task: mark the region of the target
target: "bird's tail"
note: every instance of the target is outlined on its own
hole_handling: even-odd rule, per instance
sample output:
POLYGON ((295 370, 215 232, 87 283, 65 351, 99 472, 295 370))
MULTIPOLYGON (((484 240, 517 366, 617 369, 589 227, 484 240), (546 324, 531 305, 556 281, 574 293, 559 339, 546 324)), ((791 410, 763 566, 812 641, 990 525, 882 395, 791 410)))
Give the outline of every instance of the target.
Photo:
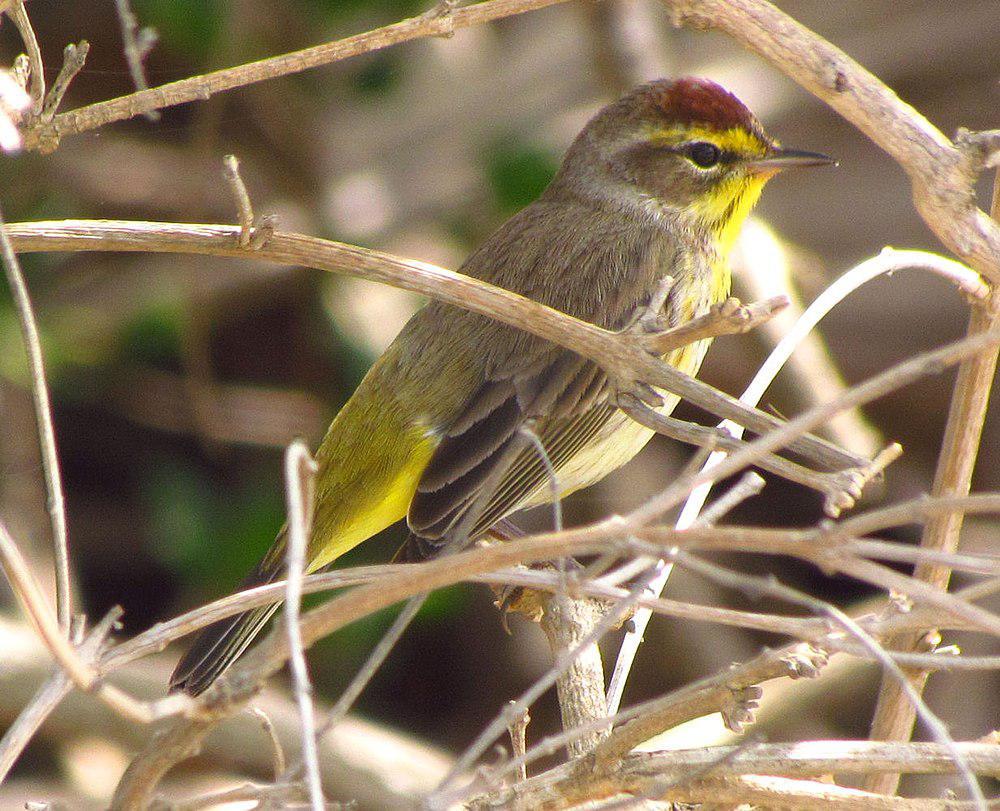
MULTIPOLYGON (((183 691, 194 697, 203 692, 240 656, 262 629, 281 604, 277 602, 214 623, 204 628, 198 635, 189 649, 180 660, 170 679, 171 691, 183 691)), ((278 578, 283 573, 283 555, 268 554, 258 567, 240 584, 239 591, 266 584, 278 578)))

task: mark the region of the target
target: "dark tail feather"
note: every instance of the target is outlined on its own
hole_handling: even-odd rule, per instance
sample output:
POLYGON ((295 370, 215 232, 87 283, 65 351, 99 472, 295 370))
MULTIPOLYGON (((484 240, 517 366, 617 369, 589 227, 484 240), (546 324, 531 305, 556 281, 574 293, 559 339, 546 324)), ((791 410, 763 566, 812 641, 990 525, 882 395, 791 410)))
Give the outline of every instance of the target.
MULTIPOLYGON (((192 645, 179 662, 170 679, 171 691, 181 690, 194 697, 205 691, 244 651, 259 633, 280 605, 279 601, 271 605, 260 607, 209 625, 198 634, 192 645)), ((240 590, 262 585, 272 581, 281 573, 281 555, 276 567, 267 566, 267 560, 240 584, 240 590)))

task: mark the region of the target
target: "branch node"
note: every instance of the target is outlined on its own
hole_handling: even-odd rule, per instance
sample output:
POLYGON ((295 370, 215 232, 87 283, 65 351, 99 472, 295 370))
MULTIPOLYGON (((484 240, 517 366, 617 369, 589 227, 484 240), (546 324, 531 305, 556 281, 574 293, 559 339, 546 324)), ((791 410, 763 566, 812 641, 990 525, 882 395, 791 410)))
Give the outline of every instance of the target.
POLYGON ((452 13, 458 5, 458 0, 440 0, 436 4, 421 15, 421 19, 433 23, 438 23, 435 27, 439 29, 432 35, 447 39, 454 37, 455 30, 452 13))
POLYGON ((862 495, 865 487, 873 481, 880 478, 886 467, 902 455, 902 445, 894 442, 885 448, 867 465, 847 469, 830 474, 831 486, 824 503, 824 511, 830 518, 838 518, 843 511, 853 508, 862 495))
POLYGON ((969 163, 972 172, 976 175, 987 169, 992 169, 1000 167, 1000 129, 977 131, 972 131, 965 128, 959 128, 954 139, 956 146, 969 163))
POLYGON ((816 678, 822 669, 828 662, 828 656, 826 652, 809 644, 802 644, 780 659, 787 667, 787 676, 792 679, 809 678, 816 678))
MULTIPOLYGON (((128 0, 116 0, 115 4, 120 23, 125 57, 136 90, 140 92, 147 90, 148 86, 143 67, 143 61, 157 41, 158 35, 154 29, 146 27, 140 29, 138 20, 129 5, 128 0)), ((147 110, 144 114, 147 120, 154 122, 160 119, 159 110, 147 110)))
MULTIPOLYGON (((527 708, 519 714, 516 711, 518 702, 511 700, 508 705, 508 711, 506 715, 508 719, 508 729, 511 741, 513 758, 522 758, 526 751, 526 731, 531 719, 527 708)), ((522 762, 519 767, 518 779, 523 781, 527 778, 526 763, 522 762)))
POLYGON ((248 246, 251 251, 259 251, 266 247, 272 238, 276 229, 277 223, 277 216, 273 214, 265 214, 257 219, 253 225, 251 235, 248 246))
POLYGON ((788 306, 790 301, 787 296, 781 295, 747 305, 732 297, 712 306, 707 313, 671 329, 651 331, 662 326, 662 313, 653 309, 660 295, 664 302, 670 287, 663 291, 662 281, 651 302, 642 309, 638 318, 623 331, 622 335, 633 336, 640 346, 655 356, 661 357, 669 352, 701 340, 727 335, 744 333, 768 321, 788 306))
POLYGON ((730 731, 740 734, 756 721, 756 712, 759 707, 759 701, 762 695, 762 688, 758 685, 750 685, 742 688, 731 688, 731 699, 727 706, 723 707, 720 711, 724 724, 730 731))

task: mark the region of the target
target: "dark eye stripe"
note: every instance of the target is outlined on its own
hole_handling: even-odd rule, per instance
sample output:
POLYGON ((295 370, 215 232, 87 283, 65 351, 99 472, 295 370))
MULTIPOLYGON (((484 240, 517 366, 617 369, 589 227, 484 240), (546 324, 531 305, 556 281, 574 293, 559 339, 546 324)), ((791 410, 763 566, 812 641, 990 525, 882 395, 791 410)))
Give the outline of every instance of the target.
MULTIPOLYGON (((720 149, 718 153, 718 157, 714 165, 724 164, 729 165, 733 164, 748 157, 735 151, 727 149, 720 149)), ((694 143, 709 143, 707 142, 687 142, 679 144, 673 144, 660 146, 659 148, 665 151, 691 158, 690 150, 694 143)))

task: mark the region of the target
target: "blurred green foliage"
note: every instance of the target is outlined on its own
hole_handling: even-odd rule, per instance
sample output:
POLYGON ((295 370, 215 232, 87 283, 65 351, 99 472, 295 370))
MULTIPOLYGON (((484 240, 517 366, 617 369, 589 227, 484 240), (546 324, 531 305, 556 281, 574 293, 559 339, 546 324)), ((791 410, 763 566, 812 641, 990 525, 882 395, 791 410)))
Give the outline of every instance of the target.
POLYGON ((133 9, 142 25, 154 29, 162 47, 178 55, 202 61, 206 60, 217 43, 219 33, 222 28, 226 5, 222 0, 133 0, 133 9))
POLYGON ((495 142, 485 153, 487 157, 485 173, 500 215, 507 217, 536 199, 550 182, 558 167, 558 161, 552 154, 514 136, 511 136, 495 142))
POLYGON ((172 569, 199 591, 216 595, 233 586, 237 580, 254 566, 273 539, 284 518, 283 493, 262 469, 256 477, 248 470, 246 479, 221 485, 209 469, 191 463, 191 459, 164 455, 157 462, 143 469, 144 480, 141 487, 146 502, 151 538, 151 550, 160 562, 172 569))
POLYGON ((123 327, 118 343, 120 356, 129 363, 145 363, 161 367, 172 367, 177 365, 181 354, 181 311, 178 303, 165 301, 148 307, 123 327))
POLYGON ((326 22, 335 23, 362 13, 372 18, 393 21, 418 14, 431 7, 434 3, 427 0, 299 0, 304 8, 311 11, 320 19, 326 22))
POLYGON ((401 80, 404 67, 402 59, 397 53, 384 51, 375 54, 359 63, 359 67, 352 77, 352 85, 354 90, 359 97, 372 102, 382 101, 388 95, 396 90, 401 80))

